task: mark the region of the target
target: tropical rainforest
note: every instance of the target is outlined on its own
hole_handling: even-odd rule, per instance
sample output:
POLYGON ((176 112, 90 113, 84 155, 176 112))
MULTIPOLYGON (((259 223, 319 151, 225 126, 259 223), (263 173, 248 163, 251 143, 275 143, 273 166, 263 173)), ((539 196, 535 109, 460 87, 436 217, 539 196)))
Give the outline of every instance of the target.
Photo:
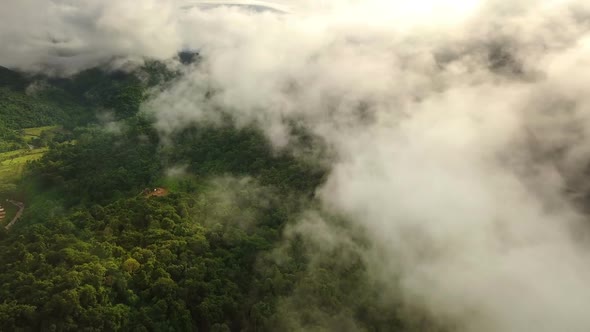
MULTIPOLYGON (((285 231, 314 204, 314 191, 323 183, 327 170, 317 159, 301 157, 285 149, 277 151, 256 127, 235 125, 229 116, 222 125, 194 124, 162 141, 149 115, 139 111, 154 86, 160 86, 178 75, 159 62, 149 62, 132 73, 95 68, 65 79, 28 75, 4 68, 0 72, 0 159, 5 170, 0 181, 0 198, 25 202, 23 217, 10 229, 0 228, 0 331, 271 331, 351 329, 351 324, 368 331, 403 330, 433 328, 426 318, 396 302, 382 300, 376 286, 367 284, 367 270, 357 253, 342 247, 321 258, 314 256, 314 246, 296 233, 285 231)), ((300 145, 310 144, 310 135, 293 126, 300 145)), ((334 216, 325 216, 347 230, 346 221, 334 216)), ((359 246, 366 245, 360 232, 355 238, 359 246)))

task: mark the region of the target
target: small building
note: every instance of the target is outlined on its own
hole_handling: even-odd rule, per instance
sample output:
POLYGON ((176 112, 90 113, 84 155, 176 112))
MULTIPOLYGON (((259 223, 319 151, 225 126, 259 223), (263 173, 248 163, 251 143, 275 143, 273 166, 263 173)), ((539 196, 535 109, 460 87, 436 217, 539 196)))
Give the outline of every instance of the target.
POLYGON ((159 188, 155 188, 151 189, 147 188, 143 191, 143 195, 147 197, 161 197, 166 196, 170 193, 169 192, 166 188, 157 187, 159 188))

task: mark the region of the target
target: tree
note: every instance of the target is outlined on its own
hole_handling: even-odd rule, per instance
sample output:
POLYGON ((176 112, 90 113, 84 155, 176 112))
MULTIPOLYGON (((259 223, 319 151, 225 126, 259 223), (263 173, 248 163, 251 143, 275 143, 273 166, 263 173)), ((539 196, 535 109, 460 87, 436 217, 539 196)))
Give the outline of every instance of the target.
POLYGON ((133 258, 128 258, 123 264, 122 266, 124 271, 125 271, 131 274, 135 273, 141 266, 141 265, 138 261, 133 258))

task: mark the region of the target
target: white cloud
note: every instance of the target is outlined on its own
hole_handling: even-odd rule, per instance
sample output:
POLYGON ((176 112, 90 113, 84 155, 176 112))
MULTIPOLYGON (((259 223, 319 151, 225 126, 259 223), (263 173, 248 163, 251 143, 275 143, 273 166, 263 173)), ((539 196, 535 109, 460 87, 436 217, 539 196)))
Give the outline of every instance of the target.
POLYGON ((67 74, 94 66, 103 64, 116 58, 126 58, 130 60, 147 56, 158 58, 172 57, 182 45, 177 31, 176 18, 177 6, 169 1, 147 0, 134 1, 92 0, 71 1, 67 0, 20 0, 3 2, 0 14, 0 38, 2 45, 0 52, 0 65, 32 71, 43 70, 60 74, 67 74))
MULTIPOLYGON (((564 177, 578 181, 577 173, 588 163, 586 86, 587 10, 581 2, 523 1, 517 4, 500 1, 472 3, 467 8, 456 2, 417 5, 404 2, 368 1, 326 1, 318 5, 303 3, 301 12, 291 15, 253 15, 230 9, 188 13, 185 23, 199 28, 191 42, 203 50, 204 62, 200 69, 187 75, 186 81, 151 103, 160 118, 159 126, 165 133, 194 121, 208 120, 217 108, 229 111, 244 123, 255 121, 275 140, 285 117, 303 118, 309 128, 328 142, 338 156, 326 183, 317 194, 325 208, 345 216, 368 231, 376 251, 365 253, 374 277, 384 282, 399 277, 404 300, 465 331, 586 331, 590 322, 584 310, 590 303, 586 282, 590 276, 589 253, 576 235, 583 217, 564 199, 564 177), (203 98, 203 85, 217 92, 209 99, 203 98)), ((276 144, 282 146, 288 137, 282 137, 276 144)))

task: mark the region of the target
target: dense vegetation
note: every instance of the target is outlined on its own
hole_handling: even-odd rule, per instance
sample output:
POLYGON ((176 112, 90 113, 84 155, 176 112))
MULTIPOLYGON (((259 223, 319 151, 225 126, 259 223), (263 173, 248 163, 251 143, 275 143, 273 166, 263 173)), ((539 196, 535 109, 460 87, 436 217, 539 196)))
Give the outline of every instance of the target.
MULTIPOLYGON (((161 142, 149 119, 137 113, 148 85, 174 78, 155 63, 143 71, 150 75, 146 81, 129 74, 114 74, 96 70, 84 72, 69 80, 56 80, 50 84, 60 95, 31 96, 13 86, 3 88, 13 99, 0 106, 1 133, 20 145, 22 137, 15 133, 26 126, 55 124, 70 129, 48 138, 49 151, 39 160, 30 162, 15 194, 27 200, 27 207, 23 220, 13 229, 0 231, 0 331, 228 331, 361 330, 380 331, 426 329, 425 322, 397 305, 379 298, 378 286, 371 283, 359 254, 338 245, 319 257, 314 246, 296 233, 284 237, 284 229, 314 205, 313 193, 323 180, 326 170, 312 162, 299 159, 287 152, 275 152, 263 135, 253 128, 236 128, 229 122, 224 126, 195 125, 161 142), (83 113, 99 107, 112 108, 118 120, 118 130, 106 130, 90 121, 94 115, 83 113), (144 188, 167 187, 171 194, 161 197, 151 196, 144 188), (17 116, 21 110, 40 115, 33 123, 24 112, 24 120, 17 116), (49 105, 67 105, 58 113, 52 113, 49 105)), ((361 248, 364 244, 361 233, 351 237, 361 248)), ((346 221, 327 216, 331 220, 346 229, 346 221)))
POLYGON ((0 123, 0 152, 16 150, 23 147, 24 141, 17 131, 7 127, 2 123, 0 123))
POLYGON ((131 72, 115 71, 107 71, 96 68, 84 71, 71 78, 65 79, 46 77, 41 75, 31 76, 16 72, 0 67, 0 135, 5 135, 6 129, 17 129, 55 125, 60 125, 66 128, 71 129, 94 122, 102 114, 112 114, 115 119, 122 119, 133 116, 139 111, 139 107, 147 95, 148 88, 173 79, 177 74, 169 70, 162 64, 158 62, 147 62, 145 66, 131 72))

